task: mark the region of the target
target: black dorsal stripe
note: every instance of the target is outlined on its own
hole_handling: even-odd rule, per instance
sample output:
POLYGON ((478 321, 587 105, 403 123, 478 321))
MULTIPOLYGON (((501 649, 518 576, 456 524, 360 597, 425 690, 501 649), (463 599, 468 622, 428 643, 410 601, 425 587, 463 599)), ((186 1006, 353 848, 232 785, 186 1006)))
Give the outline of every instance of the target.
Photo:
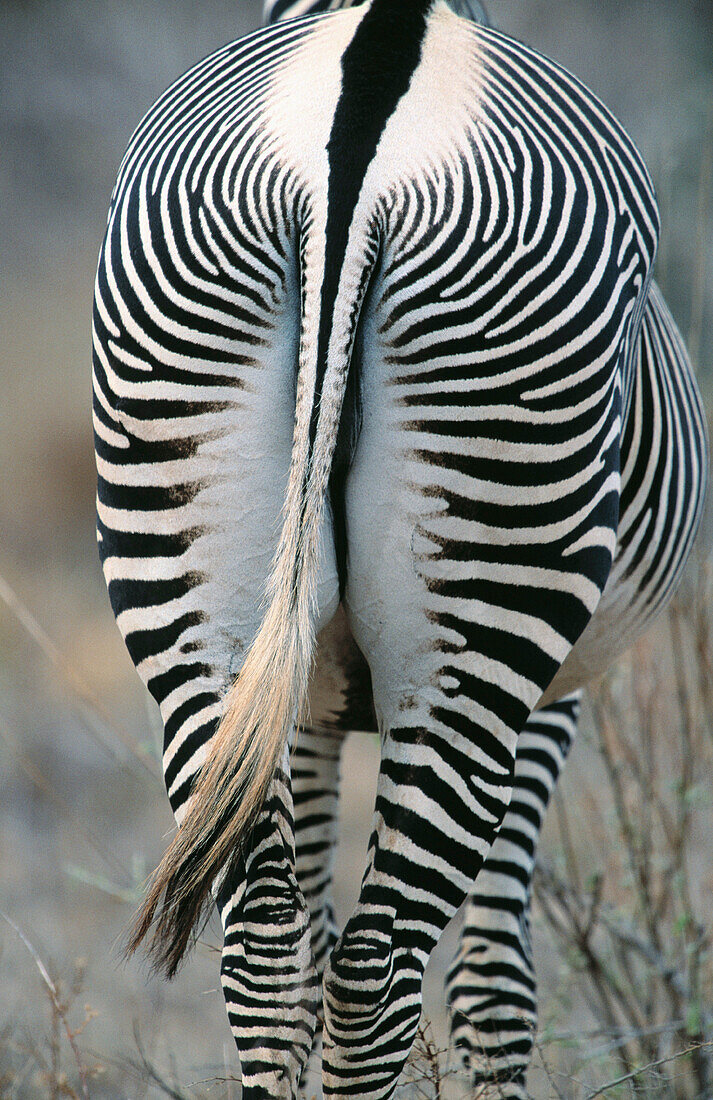
POLYGON ((342 87, 327 148, 329 172, 324 281, 322 288, 315 395, 310 424, 310 456, 315 439, 334 308, 352 220, 367 169, 374 157, 385 126, 408 88, 420 60, 427 19, 433 0, 373 0, 342 58, 342 87))

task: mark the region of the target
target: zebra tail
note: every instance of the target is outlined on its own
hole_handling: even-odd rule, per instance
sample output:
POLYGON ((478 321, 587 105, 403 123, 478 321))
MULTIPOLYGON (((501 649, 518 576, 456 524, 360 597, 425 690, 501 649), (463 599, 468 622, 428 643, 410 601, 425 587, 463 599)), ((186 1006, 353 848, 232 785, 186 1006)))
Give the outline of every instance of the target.
POLYGON ((199 774, 182 822, 155 873, 129 933, 126 951, 130 956, 149 935, 147 950, 153 968, 171 979, 198 933, 201 919, 210 900, 212 884, 240 858, 241 847, 262 806, 293 729, 304 710, 313 655, 321 526, 358 317, 377 253, 373 241, 350 242, 341 260, 342 290, 328 311, 330 340, 325 342, 324 305, 320 299, 325 266, 325 249, 309 241, 308 231, 300 249, 303 274, 302 315, 294 438, 281 535, 267 590, 267 611, 237 677, 226 695, 223 714, 199 774))

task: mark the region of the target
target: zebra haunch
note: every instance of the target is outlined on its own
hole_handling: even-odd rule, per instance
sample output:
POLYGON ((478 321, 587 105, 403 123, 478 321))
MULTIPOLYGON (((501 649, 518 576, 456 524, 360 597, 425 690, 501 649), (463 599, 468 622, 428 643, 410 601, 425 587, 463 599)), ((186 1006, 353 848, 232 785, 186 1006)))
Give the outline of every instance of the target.
POLYGON ((576 728, 579 689, 644 627, 672 594, 696 532, 705 487, 707 451, 700 403, 683 344, 652 276, 660 225, 652 184, 634 144, 604 106, 569 74, 533 51, 437 0, 266 4, 274 24, 207 57, 166 92, 136 130, 119 171, 97 273, 93 321, 99 544, 113 609, 135 665, 162 710, 166 786, 179 827, 149 891, 131 946, 149 935, 156 965, 173 974, 206 905, 216 899, 225 932, 221 976, 247 1099, 294 1097, 318 1031, 323 1030, 324 1095, 382 1098, 391 1096, 417 1030, 424 967, 446 924, 464 901, 467 921, 448 983, 454 1035, 474 1082, 497 1097, 523 1098, 536 1009, 528 926, 529 886, 539 825, 576 728), (330 902, 341 737, 354 726, 381 731, 381 763, 368 860, 358 904, 340 936, 330 902), (310 724, 293 737, 310 700, 310 724))

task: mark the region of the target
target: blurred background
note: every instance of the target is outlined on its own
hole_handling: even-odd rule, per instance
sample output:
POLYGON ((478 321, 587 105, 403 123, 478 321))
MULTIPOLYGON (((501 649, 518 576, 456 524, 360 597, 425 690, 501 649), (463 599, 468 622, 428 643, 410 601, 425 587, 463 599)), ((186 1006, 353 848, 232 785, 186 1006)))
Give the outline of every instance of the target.
MULTIPOLYGON (((210 927, 190 963, 170 987, 149 978, 139 963, 122 963, 115 944, 131 914, 138 886, 157 860, 172 822, 157 766, 158 718, 126 655, 110 612, 94 542, 94 477, 90 411, 90 320, 94 268, 116 170, 132 131, 159 93, 196 60, 259 24, 260 5, 252 0, 92 0, 3 0, 0 4, 0 795, 0 908, 16 928, 0 917, 0 1097, 83 1095, 84 1084, 92 1097, 238 1096, 237 1068, 218 985, 217 934, 210 927), (81 1056, 73 1053, 65 1023, 81 1056)), ((700 0, 489 0, 493 22, 567 66, 595 91, 623 122, 643 153, 656 183, 664 224, 657 276, 690 349, 707 402, 713 401, 713 4, 700 0)), ((670 919, 690 957, 686 929, 697 906, 710 914, 713 862, 705 778, 711 775, 704 681, 693 690, 694 656, 707 676, 695 630, 676 646, 662 627, 663 648, 680 662, 658 670, 649 640, 639 647, 654 689, 671 676, 672 693, 689 711, 666 714, 665 742, 681 720, 697 735, 659 763, 665 790, 690 827, 692 891, 683 919, 672 904, 670 919), (691 785, 671 792, 671 768, 686 770, 691 785)), ((545 840, 543 862, 552 874, 577 875, 585 909, 617 843, 617 792, 593 726, 608 719, 590 709, 545 840)), ((603 1072, 611 1081, 623 1068, 616 1045, 586 1064, 567 1062, 567 1035, 595 1033, 585 968, 550 928, 546 900, 537 909, 535 936, 547 1054, 533 1081, 533 1096, 586 1096, 603 1072)), ((336 907, 343 918, 358 891, 369 825, 367 807, 379 749, 372 738, 350 739, 336 907)), ((445 1035, 440 986, 455 935, 451 931, 429 974, 427 1010, 439 1045, 445 1035)), ((633 916, 644 900, 626 902, 635 875, 636 850, 625 851, 610 900, 633 916)), ((608 714, 624 715, 623 691, 636 677, 627 664, 608 687, 608 714)), ((686 1004, 685 1034, 702 1036, 704 981, 699 973, 696 1000, 686 1004)), ((652 792, 630 769, 621 798, 635 810, 652 792)), ((688 608, 700 613, 699 592, 691 581, 688 608)))

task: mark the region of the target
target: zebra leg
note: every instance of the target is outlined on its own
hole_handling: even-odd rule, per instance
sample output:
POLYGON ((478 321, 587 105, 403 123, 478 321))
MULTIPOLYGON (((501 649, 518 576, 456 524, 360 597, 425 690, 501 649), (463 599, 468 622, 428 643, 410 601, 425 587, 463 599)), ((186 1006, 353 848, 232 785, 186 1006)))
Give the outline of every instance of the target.
POLYGON ((338 837, 338 817, 341 751, 344 739, 350 730, 376 730, 368 667, 351 636, 342 605, 320 633, 309 695, 310 725, 300 730, 291 758, 292 785, 295 813, 296 876, 310 911, 312 930, 312 947, 317 968, 321 978, 329 954, 337 939, 332 897, 332 875, 338 837))
POLYGON ((466 736, 455 736, 438 722, 429 729, 416 724, 391 729, 383 738, 381 767, 377 791, 375 826, 359 901, 330 958, 324 980, 325 1035, 323 1061, 324 1094, 372 1097, 390 1097, 415 1037, 421 1012, 421 986, 426 963, 442 932, 472 886, 473 854, 487 851, 507 806, 514 762, 514 744, 499 742, 486 769, 478 766, 483 755, 466 736))
POLYGON ((238 860, 219 893, 218 901, 225 932, 221 976, 229 1020, 240 1056, 243 1094, 246 1100, 272 1098, 289 1100, 297 1094, 299 1082, 312 1048, 317 1022, 319 980, 312 956, 310 914, 296 878, 293 809, 287 754, 280 772, 274 777, 270 794, 251 835, 249 853, 238 860))
POLYGON ((298 883, 309 910, 312 952, 318 978, 315 991, 317 1018, 312 1047, 310 1065, 305 1064, 301 1084, 304 1091, 308 1072, 316 1079, 320 1072, 320 1051, 322 1031, 322 979, 327 959, 337 939, 337 929, 332 898, 332 876, 337 841, 340 762, 343 735, 342 731, 318 730, 308 727, 300 730, 291 761, 293 794, 295 814, 295 870, 298 883))
MULTIPOLYGON (((358 904, 330 958, 324 981, 325 1036, 323 1078, 326 1094, 385 1099, 392 1093, 417 1031, 425 964, 447 923, 471 891, 510 804, 518 738, 595 612, 611 568, 618 511, 618 396, 615 377, 604 386, 591 431, 591 453, 556 407, 539 410, 536 435, 511 442, 511 423, 499 408, 493 415, 441 391, 438 372, 403 366, 396 354, 385 363, 370 353, 363 356, 363 425, 345 490, 350 561, 344 602, 356 642, 370 665, 376 711, 382 731, 382 758, 369 860, 358 904), (550 499, 559 474, 548 466, 552 452, 547 439, 566 456, 572 482, 550 499)), ((528 415, 527 398, 513 405, 512 424, 528 415)), ((366 319, 363 348, 379 344, 366 319)))
POLYGON ((337 933, 332 898, 332 878, 338 826, 339 770, 343 735, 307 727, 300 731, 292 756, 292 791, 295 813, 295 863, 296 877, 310 913, 313 956, 321 977, 327 957, 337 939, 337 933))
POLYGON ((451 1012, 452 1037, 480 1097, 496 1100, 526 1100, 525 1076, 530 1059, 537 1016, 535 975, 530 934, 530 901, 537 842, 548 803, 575 736, 581 697, 579 692, 534 712, 518 740, 512 800, 496 839, 468 900, 459 949, 447 977, 447 997, 451 1012))
MULTIPOLYGON (((263 618, 262 598, 274 555, 291 456, 294 416, 294 348, 281 332, 264 345, 264 360, 229 362, 218 400, 215 374, 194 367, 191 387, 180 385, 181 401, 174 403, 174 371, 182 378, 183 359, 169 348, 152 373, 124 379, 129 369, 113 350, 116 332, 97 327, 97 399, 109 443, 100 440, 99 527, 103 560, 115 614, 137 669, 160 706, 165 729, 164 760, 166 787, 179 824, 185 819, 196 774, 207 756, 229 682, 237 675, 263 618)), ((291 799, 286 761, 283 777, 275 782, 269 803, 245 849, 218 891, 226 937, 223 982, 240 1058, 246 1073, 246 1095, 284 1097, 292 1095, 311 1044, 317 1011, 317 977, 311 957, 308 912, 295 878, 291 799)), ((318 593, 318 627, 332 618, 338 605, 338 583, 330 532, 325 521, 318 593)), ((141 233, 136 229, 136 250, 141 247, 141 233)))
POLYGON ((300 729, 289 760, 290 782, 286 781, 288 761, 285 757, 282 774, 276 777, 269 802, 254 832, 249 857, 237 866, 221 899, 225 931, 222 977, 228 1013, 241 1057, 244 1087, 255 1090, 255 1095, 282 1095, 273 1067, 264 1072, 275 1051, 280 1058, 288 1016, 292 1046, 284 1079, 285 1095, 293 1095, 320 1029, 321 981, 327 958, 338 938, 332 900, 332 877, 338 827, 339 772, 342 743, 349 727, 374 726, 373 713, 362 697, 370 692, 367 666, 350 637, 342 609, 321 631, 310 694, 310 711, 314 724, 300 729), (275 1004, 280 1005, 280 1020, 275 1021, 275 1004))

